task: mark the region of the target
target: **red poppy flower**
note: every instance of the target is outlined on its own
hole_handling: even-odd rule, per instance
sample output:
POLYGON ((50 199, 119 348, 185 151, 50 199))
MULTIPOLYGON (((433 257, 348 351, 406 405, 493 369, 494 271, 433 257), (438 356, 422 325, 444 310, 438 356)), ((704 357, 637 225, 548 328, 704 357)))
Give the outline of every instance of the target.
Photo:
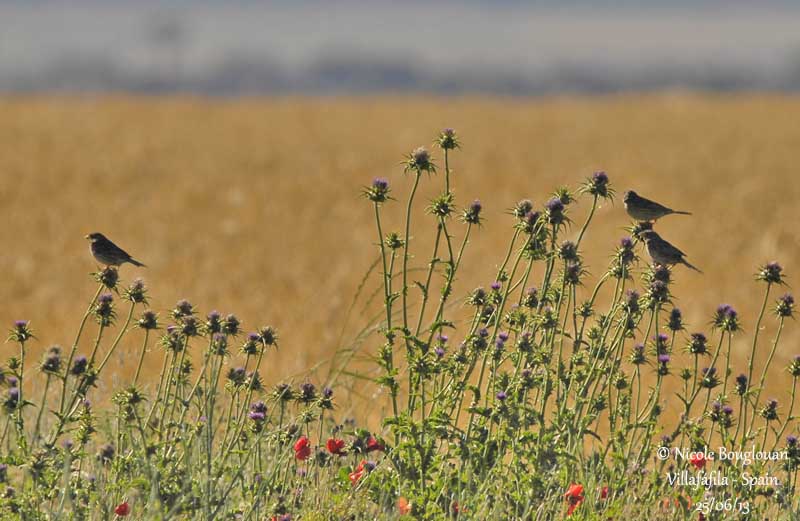
POLYGON ((354 471, 349 474, 349 479, 354 487, 362 477, 366 471, 365 466, 368 462, 366 460, 362 460, 359 464, 354 471))
POLYGON ((327 450, 332 454, 337 455, 345 455, 343 450, 345 445, 345 441, 340 439, 333 438, 329 438, 326 443, 327 450))
POLYGON ((377 440, 374 437, 370 436, 367 442, 366 449, 368 453, 374 451, 378 451, 382 452, 385 451, 385 446, 377 440))
POLYGON ((397 503, 398 510, 401 516, 406 515, 410 513, 412 509, 412 505, 405 497, 399 497, 397 503))
POLYGON ((129 515, 130 511, 130 507, 128 503, 127 502, 123 502, 121 503, 115 507, 114 512, 117 516, 124 517, 129 515))
POLYGON ((569 505, 568 508, 567 515, 571 515, 574 511, 581 503, 584 499, 584 487, 579 484, 571 484, 564 496, 569 505))
POLYGON ((311 452, 310 444, 309 439, 305 436, 301 436, 294 445, 295 457, 297 460, 304 461, 310 456, 311 452))
POLYGON ((705 455, 702 453, 696 453, 691 456, 689 461, 695 468, 699 470, 705 467, 706 461, 705 455))
POLYGON ((603 486, 600 493, 600 499, 602 499, 604 500, 608 498, 609 491, 609 487, 607 486, 603 486))

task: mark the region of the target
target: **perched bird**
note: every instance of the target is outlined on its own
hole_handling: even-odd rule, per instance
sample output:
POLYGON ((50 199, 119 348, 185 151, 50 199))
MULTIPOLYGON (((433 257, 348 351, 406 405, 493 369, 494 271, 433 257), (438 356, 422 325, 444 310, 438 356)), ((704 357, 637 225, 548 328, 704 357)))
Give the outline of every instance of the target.
POLYGON ((119 266, 124 263, 128 262, 136 266, 145 267, 145 265, 134 259, 126 252, 100 233, 95 232, 85 236, 85 238, 91 241, 90 251, 95 259, 102 264, 108 266, 119 266))
POLYGON ((645 242, 648 253, 654 262, 663 266, 669 266, 677 264, 683 264, 692 269, 701 273, 701 271, 684 259, 685 254, 680 250, 662 238, 654 230, 646 230, 639 233, 639 237, 645 242))
POLYGON ((635 192, 631 190, 624 193, 623 198, 624 205, 627 212, 630 216, 636 220, 645 222, 654 221, 666 215, 675 214, 691 215, 691 212, 677 211, 640 196, 635 192))

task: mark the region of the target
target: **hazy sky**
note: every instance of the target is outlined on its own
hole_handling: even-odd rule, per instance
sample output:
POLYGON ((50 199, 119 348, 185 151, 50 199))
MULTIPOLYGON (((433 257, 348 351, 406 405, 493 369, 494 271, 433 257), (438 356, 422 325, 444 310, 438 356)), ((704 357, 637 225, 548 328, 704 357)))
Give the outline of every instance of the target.
POLYGON ((409 84, 471 78, 478 84, 500 77, 513 81, 537 83, 542 77, 573 77, 573 81, 591 81, 591 77, 614 78, 623 85, 628 75, 634 78, 649 74, 668 83, 672 74, 691 80, 691 75, 717 74, 722 78, 755 76, 763 83, 789 83, 800 67, 800 2, 649 2, 543 2, 493 1, 443 2, 208 2, 204 1, 28 2, 0 0, 0 88, 41 88, 48 78, 83 78, 90 88, 93 81, 131 82, 160 79, 165 81, 179 73, 183 84, 229 78, 258 71, 253 80, 293 86, 316 81, 321 70, 335 79, 337 67, 344 77, 370 77, 409 84))

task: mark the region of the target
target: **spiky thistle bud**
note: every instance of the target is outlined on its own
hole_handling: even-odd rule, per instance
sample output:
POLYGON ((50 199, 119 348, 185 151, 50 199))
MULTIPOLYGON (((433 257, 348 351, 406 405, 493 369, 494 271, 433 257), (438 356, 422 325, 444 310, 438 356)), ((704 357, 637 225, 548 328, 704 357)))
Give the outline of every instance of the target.
POLYGON ((769 284, 783 284, 782 266, 776 261, 772 261, 760 267, 755 279, 766 282, 769 284))
POLYGON ((438 146, 444 150, 452 150, 460 147, 460 144, 458 138, 454 129, 450 128, 446 128, 441 131, 434 144, 438 146))

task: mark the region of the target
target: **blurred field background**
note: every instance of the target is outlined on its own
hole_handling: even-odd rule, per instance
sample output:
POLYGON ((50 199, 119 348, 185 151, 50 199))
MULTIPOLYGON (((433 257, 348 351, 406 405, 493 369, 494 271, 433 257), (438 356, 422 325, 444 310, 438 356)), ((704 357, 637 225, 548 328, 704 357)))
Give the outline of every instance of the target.
MULTIPOLYGON (((310 379, 324 384, 329 362, 339 347, 345 317, 364 274, 377 257, 372 208, 358 193, 376 175, 390 178, 398 202, 387 205, 385 230, 398 230, 410 183, 399 165, 403 155, 419 145, 429 145, 442 127, 455 127, 464 144, 451 161, 456 200, 460 207, 477 197, 484 203, 486 223, 467 248, 455 296, 491 282, 510 240, 512 220, 505 210, 527 196, 539 207, 558 185, 576 186, 595 170, 606 170, 618 195, 628 188, 695 215, 666 217, 657 226, 662 235, 683 249, 705 275, 676 267, 676 305, 683 310, 690 331, 707 331, 714 308, 725 301, 741 311, 745 332, 734 344, 735 374, 746 368, 746 359, 763 288, 752 279, 759 263, 780 260, 793 287, 800 276, 800 219, 797 151, 800 147, 800 99, 787 96, 745 95, 711 96, 673 93, 579 98, 510 99, 413 97, 212 99, 188 97, 58 97, 5 96, 0 102, 0 325, 28 318, 38 338, 29 356, 29 364, 51 343, 69 347, 95 285, 87 274, 96 268, 83 235, 100 230, 148 266, 147 270, 125 265, 120 272, 125 282, 142 275, 151 288, 151 304, 165 319, 178 298, 187 298, 204 314, 213 309, 237 313, 247 331, 271 323, 281 332, 281 350, 268 356, 264 377, 268 386, 289 378, 301 381, 312 367, 322 365, 310 379)), ((590 278, 585 291, 601 276, 628 220, 620 200, 599 210, 584 244, 590 278)), ((784 397, 791 380, 783 368, 796 353, 800 330, 789 322, 764 396, 784 397)), ((441 177, 423 180, 416 222, 428 225, 410 245, 417 264, 425 262, 431 251, 434 220, 420 210, 442 187, 441 177)), ((133 333, 121 347, 113 381, 124 384, 134 368, 141 336, 133 333)), ((364 299, 356 306, 342 338, 351 340, 381 302, 364 309, 364 299)), ((759 360, 765 360, 777 320, 769 316, 760 341, 759 360)), ((575 237, 589 207, 588 200, 570 214, 575 223, 567 235, 575 237)), ((151 374, 158 372, 163 354, 155 346, 145 362, 151 374)), ((373 334, 362 347, 370 353, 381 341, 373 334)), ((364 295, 378 287, 379 277, 373 273, 364 295)), ((374 388, 361 386, 354 391, 365 396, 374 388)), ((458 239, 465 228, 452 226, 458 239)))

